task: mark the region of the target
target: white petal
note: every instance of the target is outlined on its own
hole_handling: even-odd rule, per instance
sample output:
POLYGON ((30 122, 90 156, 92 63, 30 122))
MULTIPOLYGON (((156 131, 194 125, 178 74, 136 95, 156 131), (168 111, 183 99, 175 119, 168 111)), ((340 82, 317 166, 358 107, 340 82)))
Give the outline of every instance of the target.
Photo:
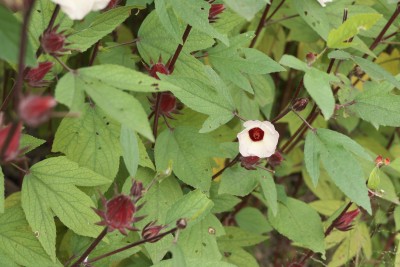
POLYGON ((93 3, 92 11, 95 11, 103 9, 108 5, 111 0, 94 0, 94 5, 93 3))
POLYGON ((62 11, 68 15, 72 20, 80 20, 84 18, 91 10, 93 6, 94 0, 51 0, 55 3, 60 5, 62 11))

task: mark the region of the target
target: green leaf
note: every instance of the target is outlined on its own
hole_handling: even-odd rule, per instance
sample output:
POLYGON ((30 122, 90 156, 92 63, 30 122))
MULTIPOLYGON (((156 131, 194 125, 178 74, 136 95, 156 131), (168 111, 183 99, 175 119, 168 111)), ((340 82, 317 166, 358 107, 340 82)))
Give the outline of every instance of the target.
POLYGON ((226 234, 218 238, 218 243, 222 251, 228 251, 236 249, 234 248, 246 247, 256 245, 262 242, 268 238, 265 236, 254 234, 237 227, 227 226, 229 227, 225 227, 225 230, 226 234))
POLYGON ((5 185, 4 174, 0 166, 0 213, 4 213, 4 209, 5 189, 5 185))
MULTIPOLYGON (((29 226, 24 213, 19 203, 12 207, 6 208, 5 213, 0 215, 0 239, 0 254, 4 254, 14 261, 19 265, 32 267, 39 266, 63 266, 60 263, 55 261, 55 257, 51 260, 42 247, 40 243, 33 233, 29 226)), ((6 264, 2 257, 1 264, 6 264)))
POLYGON ((214 204, 214 206, 212 210, 213 213, 219 213, 232 210, 241 200, 237 197, 233 196, 229 194, 218 194, 219 183, 217 182, 213 182, 211 186, 210 193, 210 197, 214 204))
POLYGON ((52 152, 62 152, 71 160, 78 163, 81 166, 86 167, 108 178, 110 183, 113 181, 118 171, 119 164, 119 160, 121 153, 119 142, 119 125, 114 121, 107 117, 103 111, 99 107, 86 104, 80 117, 79 118, 69 117, 64 118, 57 130, 53 144, 52 152))
POLYGON ((304 202, 288 197, 286 203, 279 203, 279 211, 277 215, 273 217, 272 211, 268 209, 268 218, 272 226, 281 234, 294 241, 296 244, 301 246, 323 254, 325 253, 324 234, 321 220, 317 212, 304 202))
POLYGON ((358 64, 362 70, 372 78, 378 81, 387 81, 394 85, 396 88, 400 89, 400 81, 397 80, 393 75, 377 64, 361 57, 353 56, 352 58, 356 64, 358 64))
MULTIPOLYGON (((14 15, 2 5, 0 7, 0 58, 12 64, 17 64, 18 60, 20 43, 20 38, 22 25, 20 21, 18 21, 14 15)), ((36 60, 32 46, 30 40, 27 40, 27 44, 25 62, 26 66, 32 66, 36 65, 36 60)))
POLYGON ((224 1, 227 6, 238 14, 242 17, 249 21, 251 21, 255 16, 262 8, 266 6, 267 2, 269 5, 270 1, 268 0, 224 0, 224 1))
POLYGON ((369 189, 375 190, 377 189, 380 183, 380 170, 378 166, 374 167, 370 174, 367 185, 369 189))
POLYGON ((221 43, 209 50, 208 55, 211 65, 220 73, 221 77, 235 84, 241 88, 253 94, 253 90, 251 85, 244 73, 253 74, 265 74, 275 72, 284 71, 285 69, 276 62, 263 53, 255 49, 243 48, 242 47, 247 45, 249 41, 253 38, 253 34, 248 33, 244 33, 230 39, 230 46, 221 43), (245 59, 239 54, 244 51, 245 59))
POLYGON ((27 134, 22 134, 21 136, 20 145, 20 149, 24 149, 24 152, 25 154, 31 151, 40 146, 46 142, 46 140, 40 139, 27 134))
POLYGON ((315 187, 319 177, 319 160, 320 158, 326 170, 333 181, 340 189, 344 193, 353 201, 364 208, 371 214, 371 207, 367 189, 362 169, 357 160, 353 157, 352 153, 370 160, 370 156, 364 151, 364 149, 351 139, 339 133, 326 129, 317 129, 316 133, 311 131, 307 135, 304 154, 307 171, 312 177, 312 178, 315 187))
POLYGON ((210 190, 212 172, 211 157, 218 155, 218 146, 212 138, 205 134, 199 134, 195 128, 180 126, 171 131, 167 129, 158 136, 155 147, 155 158, 157 170, 161 171, 167 169, 171 160, 173 170, 177 177, 182 181, 196 188, 199 188, 206 192, 210 190))
POLYGON ((304 72, 306 72, 311 68, 306 63, 291 55, 283 55, 279 63, 280 64, 287 66, 293 69, 300 70, 304 72))
POLYGON ((367 90, 355 96, 354 100, 354 104, 347 107, 350 113, 355 115, 360 118, 366 121, 371 122, 375 126, 383 125, 384 126, 391 126, 396 127, 400 126, 400 96, 389 93, 382 92, 376 88, 372 88, 374 89, 367 90))
POLYGON ((265 171, 258 169, 249 171, 237 164, 233 167, 229 168, 225 170, 221 177, 221 182, 218 193, 221 194, 228 194, 240 196, 245 196, 252 192, 257 185, 260 179, 264 179, 265 175, 265 171))
MULTIPOLYGON (((234 266, 258 267, 260 266, 257 261, 252 254, 248 253, 246 250, 239 248, 235 248, 234 250, 228 251, 223 251, 224 253, 224 261, 230 263, 234 266)), ((222 266, 218 264, 213 266, 222 266)))
POLYGON ((166 217, 166 224, 175 224, 177 220, 182 218, 187 220, 189 227, 193 226, 207 216, 210 212, 213 206, 212 201, 198 189, 193 191, 192 191, 185 195, 172 205, 168 211, 166 217))
POLYGON ((244 230, 248 232, 258 234, 260 235, 271 231, 272 229, 271 224, 267 221, 266 217, 259 209, 251 207, 246 207, 242 209, 236 214, 235 219, 239 227, 244 230))
POLYGON ((68 160, 64 157, 57 157, 44 160, 32 166, 29 173, 24 178, 22 189, 22 206, 29 224, 47 253, 54 262, 56 258, 55 250, 56 240, 56 228, 53 216, 57 216, 65 225, 76 233, 80 235, 95 237, 100 233, 101 227, 94 225, 100 219, 91 209, 94 205, 92 199, 77 188, 76 186, 95 186, 108 184, 109 180, 85 168, 79 167, 78 164, 68 160))
POLYGON ((393 213, 394 216, 395 226, 396 231, 400 230, 400 206, 396 206, 393 213))
POLYGON ((92 22, 86 27, 77 31, 72 33, 68 38, 68 41, 72 44, 67 47, 69 48, 74 49, 84 52, 99 40, 111 32, 119 25, 127 19, 131 13, 132 6, 125 6, 111 9, 107 11, 96 16, 92 22))
POLYGON ((122 126, 121 129, 121 133, 120 140, 122 151, 123 159, 126 167, 131 177, 135 177, 136 172, 139 164, 139 150, 137 137, 135 133, 130 129, 126 127, 122 126))
POLYGON ((334 76, 314 68, 309 69, 304 76, 304 83, 305 87, 310 95, 315 101, 322 112, 327 121, 333 114, 335 105, 335 100, 332 91, 330 83, 333 82, 337 82, 340 80, 334 76))
POLYGON ((327 46, 331 48, 344 48, 352 46, 352 42, 347 42, 349 39, 359 33, 360 30, 367 30, 373 26, 377 21, 381 19, 382 15, 374 13, 367 13, 363 14, 356 14, 351 16, 342 24, 336 29, 330 30, 327 41, 327 46))
POLYGON ((261 191, 268 204, 269 209, 271 209, 274 216, 278 213, 277 191, 276 188, 275 183, 271 174, 267 173, 265 173, 265 175, 261 177, 259 177, 259 182, 261 186, 261 191))

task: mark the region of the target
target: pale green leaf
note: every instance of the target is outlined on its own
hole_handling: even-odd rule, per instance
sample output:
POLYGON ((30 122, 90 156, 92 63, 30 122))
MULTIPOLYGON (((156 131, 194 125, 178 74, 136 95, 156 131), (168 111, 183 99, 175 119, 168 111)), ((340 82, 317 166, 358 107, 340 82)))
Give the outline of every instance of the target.
POLYGON ((266 4, 271 2, 268 0, 224 0, 225 4, 234 11, 242 17, 249 21, 251 21, 255 16, 262 8, 266 6, 266 4))
POLYGON ((219 189, 219 194, 228 194, 240 196, 245 196, 252 192, 257 185, 258 185, 259 179, 263 179, 265 176, 265 171, 258 169, 249 171, 237 164, 233 167, 229 168, 222 173, 221 179, 221 183, 219 189))
POLYGON ((275 217, 278 212, 277 192, 276 188, 275 183, 271 174, 265 172, 264 176, 260 177, 259 178, 259 182, 261 186, 261 191, 264 197, 268 204, 268 208, 271 209, 273 216, 274 214, 275 217))
POLYGON ((29 173, 24 178, 22 189, 22 205, 27 219, 32 229, 36 234, 45 251, 49 254, 54 262, 56 258, 55 250, 56 240, 56 229, 53 216, 56 216, 69 228, 78 234, 86 236, 96 237, 102 229, 94 224, 99 221, 99 217, 95 214, 91 208, 95 206, 91 198, 78 189, 76 186, 95 186, 108 184, 109 180, 85 168, 79 167, 78 164, 68 160, 64 157, 57 157, 44 160, 32 166, 29 173))
POLYGON ((324 235, 322 223, 320 218, 316 211, 303 202, 292 198, 287 198, 286 203, 279 203, 279 213, 274 217, 271 210, 268 210, 268 218, 272 226, 281 234, 292 240, 298 245, 312 250, 315 252, 325 253, 324 235))
POLYGON ((225 230, 226 234, 218 238, 218 243, 220 247, 221 250, 226 251, 234 250, 235 248, 252 246, 260 243, 267 239, 267 237, 265 236, 259 235, 249 232, 246 231, 240 228, 231 226, 227 226, 229 227, 225 227, 225 230))
POLYGON ((291 55, 283 55, 279 62, 281 64, 285 66, 287 66, 293 69, 300 70, 304 72, 306 72, 310 69, 310 65, 309 67, 306 62, 302 61, 295 57, 291 55))
POLYGON ((46 141, 27 134, 23 134, 21 135, 20 144, 20 149, 24 149, 24 153, 27 153, 31 151, 45 143, 46 141))
POLYGON ((235 215, 235 219, 239 227, 244 230, 251 233, 260 234, 260 235, 271 231, 272 229, 271 224, 267 221, 266 217, 259 209, 251 207, 246 207, 242 209, 235 215))
MULTIPOLYGON (((241 248, 236 248, 230 251, 222 251, 226 253, 224 253, 224 259, 227 263, 231 263, 234 266, 258 267, 260 266, 254 256, 245 250, 241 248)), ((224 266, 219 264, 218 264, 217 266, 224 266)))
POLYGON ((136 172, 139 164, 139 155, 138 138, 135 133, 129 128, 122 126, 121 129, 121 133, 120 140, 122 151, 123 159, 126 167, 131 177, 135 177, 136 172))
POLYGON ((79 118, 69 117, 64 118, 57 130, 54 140, 52 150, 54 152, 62 152, 71 160, 75 161, 81 166, 86 167, 108 178, 111 184, 117 173, 119 165, 119 160, 121 153, 119 142, 119 125, 114 121, 107 117, 103 111, 99 107, 86 104, 79 118))

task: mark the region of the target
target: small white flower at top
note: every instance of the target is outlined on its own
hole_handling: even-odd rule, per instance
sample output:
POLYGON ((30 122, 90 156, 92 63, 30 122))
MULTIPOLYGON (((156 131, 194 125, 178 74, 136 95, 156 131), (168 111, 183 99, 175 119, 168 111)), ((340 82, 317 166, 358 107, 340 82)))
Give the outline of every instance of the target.
POLYGON ((240 132, 237 136, 239 143, 239 150, 240 154, 244 157, 256 156, 260 158, 264 158, 269 157, 274 154, 276 149, 279 137, 279 133, 275 129, 272 123, 268 121, 249 120, 243 124, 245 128, 244 130, 240 132))
POLYGON ((50 0, 53 2, 59 5, 60 5, 62 11, 68 15, 72 20, 80 20, 84 18, 89 12, 101 10, 105 8, 111 0, 50 0))
POLYGON ((326 3, 334 1, 332 0, 318 0, 318 1, 321 5, 323 7, 327 6, 326 5, 326 3))

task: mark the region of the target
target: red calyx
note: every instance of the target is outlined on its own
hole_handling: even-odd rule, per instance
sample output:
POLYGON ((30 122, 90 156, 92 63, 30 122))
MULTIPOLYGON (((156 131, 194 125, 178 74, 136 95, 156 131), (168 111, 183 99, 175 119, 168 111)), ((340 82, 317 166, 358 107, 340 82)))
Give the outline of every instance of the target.
POLYGON ((258 127, 256 127, 249 130, 249 136, 252 141, 257 142, 263 140, 264 135, 264 131, 260 128, 258 127))
MULTIPOLYGON (((155 237, 159 234, 161 230, 165 228, 165 226, 159 225, 155 225, 156 222, 150 222, 144 227, 141 234, 143 239, 149 239, 155 237)), ((153 243, 158 241, 162 238, 157 238, 155 239, 147 242, 153 243)))
MULTIPOLYGON (((18 123, 17 127, 15 131, 15 132, 11 138, 10 142, 2 158, 2 160, 6 162, 14 160, 18 155, 19 154, 20 136, 21 138, 22 123, 18 123)), ((5 127, 0 130, 0 151, 2 151, 4 146, 5 146, 7 140, 6 140, 13 126, 14 125, 10 124, 9 125, 5 127)))
POLYGON ((215 22, 217 20, 217 16, 222 13, 225 9, 225 8, 224 4, 211 4, 211 6, 209 12, 209 16, 208 18, 210 22, 215 22))
POLYGON ((22 99, 19 103, 18 108, 18 112, 20 117, 26 124, 30 126, 35 127, 48 120, 51 115, 52 109, 57 103, 55 99, 51 96, 39 96, 31 95, 22 99))
POLYGON ((281 153, 277 151, 274 154, 269 157, 268 162, 272 167, 275 167, 280 165, 284 159, 281 153))
POLYGON ((26 75, 25 74, 25 79, 31 87, 41 87, 43 86, 48 82, 43 80, 45 76, 52 68, 54 64, 54 63, 45 61, 47 62, 40 62, 38 66, 35 68, 30 69, 26 75))
POLYGON ((57 26, 52 29, 48 31, 47 31, 42 35, 40 39, 41 43, 41 47, 42 47, 44 52, 53 55, 58 56, 62 55, 62 53, 67 51, 69 50, 64 47, 67 45, 66 41, 66 37, 63 33, 65 32, 63 31, 57 34, 58 27, 60 26, 57 26))
POLYGON ((334 224, 335 228, 336 228, 341 231, 348 231, 352 229, 352 224, 351 224, 356 217, 357 217, 360 212, 360 211, 358 208, 352 211, 348 212, 347 212, 334 224))
POLYGON ((249 170, 254 170, 257 168, 255 167, 259 162, 260 158, 256 156, 254 156, 242 157, 244 156, 240 157, 241 166, 246 169, 249 170))

